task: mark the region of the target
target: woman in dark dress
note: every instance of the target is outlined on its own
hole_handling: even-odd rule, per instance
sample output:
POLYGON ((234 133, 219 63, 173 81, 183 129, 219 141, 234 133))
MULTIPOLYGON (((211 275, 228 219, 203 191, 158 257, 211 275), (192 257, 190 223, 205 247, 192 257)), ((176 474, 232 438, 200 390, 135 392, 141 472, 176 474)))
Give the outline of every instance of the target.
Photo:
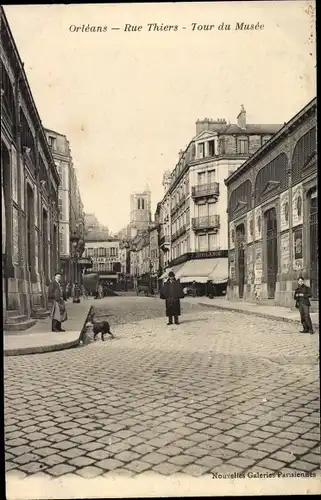
POLYGON ((180 324, 179 323, 178 318, 181 314, 180 299, 184 298, 184 294, 183 289, 180 282, 175 278, 175 274, 171 271, 168 276, 169 278, 164 285, 161 290, 160 294, 160 298, 165 300, 166 311, 166 315, 168 318, 168 325, 173 324, 173 317, 176 325, 180 324))

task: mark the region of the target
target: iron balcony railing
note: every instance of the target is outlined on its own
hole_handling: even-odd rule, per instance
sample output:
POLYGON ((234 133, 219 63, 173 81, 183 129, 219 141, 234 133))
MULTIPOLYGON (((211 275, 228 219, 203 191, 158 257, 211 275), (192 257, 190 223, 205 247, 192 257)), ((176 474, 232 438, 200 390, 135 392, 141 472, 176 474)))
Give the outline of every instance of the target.
POLYGON ((172 235, 171 240, 173 242, 175 241, 186 232, 186 225, 184 225, 180 228, 172 235))
POLYGON ((178 203, 173 207, 172 206, 171 213, 172 216, 176 214, 179 210, 185 203, 186 199, 185 197, 182 197, 178 203))
POLYGON ((211 196, 215 198, 218 198, 220 192, 219 189, 219 183, 215 182, 211 183, 193 186, 192 189, 192 195, 193 199, 200 197, 209 197, 211 196))
POLYGON ((214 229, 218 230, 220 226, 220 219, 219 215, 211 215, 209 216, 204 216, 192 219, 192 229, 195 230, 210 229, 214 229))

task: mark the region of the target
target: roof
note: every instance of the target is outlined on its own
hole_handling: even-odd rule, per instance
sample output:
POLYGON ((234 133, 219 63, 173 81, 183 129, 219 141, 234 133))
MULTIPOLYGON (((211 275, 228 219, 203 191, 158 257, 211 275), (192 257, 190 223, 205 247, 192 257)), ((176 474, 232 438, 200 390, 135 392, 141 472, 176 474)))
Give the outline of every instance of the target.
POLYGON ((110 242, 115 241, 113 242, 118 242, 119 240, 112 237, 107 233, 106 232, 98 231, 91 231, 86 234, 84 238, 86 243, 87 242, 100 242, 98 241, 106 242, 110 242))
POLYGON ((243 129, 236 124, 217 124, 209 129, 202 131, 194 137, 194 140, 198 140, 204 135, 219 134, 223 135, 238 134, 242 135, 253 134, 274 134, 283 127, 283 124, 247 124, 245 129, 243 129))
POLYGON ((286 123, 262 146, 247 160, 235 171, 230 174, 225 181, 226 186, 230 185, 234 179, 238 178, 241 174, 247 170, 261 157, 269 151, 273 147, 282 139, 288 134, 291 128, 301 121, 305 114, 310 112, 316 107, 317 103, 317 98, 315 97, 303 108, 293 117, 286 123))

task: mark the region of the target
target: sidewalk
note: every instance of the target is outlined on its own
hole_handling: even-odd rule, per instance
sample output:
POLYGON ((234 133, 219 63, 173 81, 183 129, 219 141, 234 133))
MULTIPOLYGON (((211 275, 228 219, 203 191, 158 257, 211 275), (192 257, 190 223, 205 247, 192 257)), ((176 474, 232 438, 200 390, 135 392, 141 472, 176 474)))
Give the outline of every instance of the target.
POLYGON ((13 356, 49 352, 67 349, 78 345, 82 331, 90 309, 93 304, 92 299, 82 300, 80 304, 74 304, 70 301, 66 303, 68 319, 62 326, 67 332, 51 332, 51 318, 38 320, 34 326, 27 330, 22 332, 16 331, 4 332, 4 356, 13 356))
MULTIPOLYGON (((209 299, 208 297, 197 297, 195 298, 189 297, 184 298, 184 302, 187 301, 191 303, 196 303, 221 310, 225 310, 262 317, 270 319, 274 319, 287 322, 293 322, 301 325, 299 312, 285 307, 270 305, 262 305, 254 303, 249 303, 241 301, 230 301, 225 297, 217 297, 213 299, 209 299)), ((316 329, 319 329, 319 313, 311 313, 311 317, 313 325, 316 329)))

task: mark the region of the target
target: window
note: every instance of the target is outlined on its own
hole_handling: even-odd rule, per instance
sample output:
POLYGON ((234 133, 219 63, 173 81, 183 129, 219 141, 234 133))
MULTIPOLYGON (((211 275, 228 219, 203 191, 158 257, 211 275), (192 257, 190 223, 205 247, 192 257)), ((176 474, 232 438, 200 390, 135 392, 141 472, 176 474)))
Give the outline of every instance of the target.
POLYGON ((268 191, 265 195, 264 191, 267 186, 269 182, 279 183, 279 186, 276 185, 276 188, 283 190, 287 187, 287 169, 288 161, 286 153, 282 153, 279 155, 261 169, 258 173, 256 177, 255 184, 255 203, 258 204, 262 201, 262 192, 264 197, 269 195, 268 191))
POLYGON ((59 220, 63 220, 63 202, 61 198, 59 196, 58 202, 59 216, 59 220))
POLYGON ((56 138, 51 136, 48 136, 48 140, 50 148, 55 149, 56 147, 56 138))
POLYGON ((208 155, 210 156, 214 156, 215 154, 215 142, 216 141, 212 140, 208 142, 208 155))
POLYGON ((200 158, 204 158, 205 154, 205 143, 201 143, 199 144, 198 145, 198 157, 200 158))
POLYGON ((215 234, 209 234, 209 251, 217 249, 217 235, 215 234))
POLYGON ((224 154, 226 153, 226 149, 225 138, 220 138, 219 141, 219 154, 223 155, 224 154))
POLYGON ((140 198, 138 198, 137 203, 137 207, 139 211, 140 209, 140 198))
POLYGON ((215 182, 215 173, 216 175, 215 169, 213 170, 208 171, 208 183, 210 183, 210 184, 215 182))
POLYGON ((98 256, 98 248, 94 248, 93 253, 93 255, 96 259, 98 256))
POLYGON ((199 251, 207 251, 208 249, 208 239, 207 235, 200 235, 198 239, 199 241, 199 251))
POLYGON ((202 185, 206 183, 206 172, 200 172, 202 173, 198 173, 198 185, 202 185))
POLYGON ((264 136, 262 139, 262 145, 269 141, 270 137, 271 136, 264 136))
POLYGON ((217 214, 216 213, 216 203, 209 203, 208 206, 208 212, 209 216, 217 214))
POLYGON ((64 253, 64 236, 63 232, 60 232, 59 235, 59 247, 60 253, 64 253))
POLYGON ((302 171, 304 167, 308 164, 316 150, 316 129, 315 127, 310 130, 302 137, 298 141, 295 146, 292 158, 292 184, 294 184, 300 180, 302 175, 302 171))
POLYGON ((141 207, 143 211, 145 207, 145 201, 143 198, 141 201, 141 207))
POLYGON ((239 139, 238 142, 238 153, 241 154, 247 154, 248 152, 248 139, 239 139))
POLYGON ((207 204, 201 204, 203 205, 198 205, 198 216, 200 217, 204 217, 208 215, 208 209, 207 204))

